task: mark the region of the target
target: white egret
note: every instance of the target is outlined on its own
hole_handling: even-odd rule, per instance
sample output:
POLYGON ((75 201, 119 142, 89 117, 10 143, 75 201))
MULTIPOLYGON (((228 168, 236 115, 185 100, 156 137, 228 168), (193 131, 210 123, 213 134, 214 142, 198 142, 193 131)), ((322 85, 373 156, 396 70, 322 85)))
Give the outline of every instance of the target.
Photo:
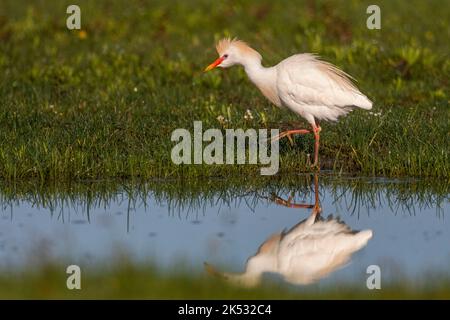
MULTIPOLYGON (((372 102, 363 94, 357 88, 352 82, 353 78, 330 63, 321 60, 313 54, 306 53, 294 55, 285 59, 273 67, 264 67, 261 63, 263 57, 246 43, 240 40, 227 38, 219 41, 216 46, 219 58, 205 68, 205 72, 217 67, 227 68, 236 65, 242 65, 251 81, 256 85, 265 97, 278 107, 285 106, 306 119, 311 126, 315 138, 314 159, 314 166, 318 166, 319 141, 321 128, 317 120, 336 121, 342 115, 346 114, 356 107, 368 110, 372 108, 372 102)), ((291 134, 305 134, 311 132, 305 129, 287 130, 274 139, 279 139, 286 136, 292 141, 291 134)))

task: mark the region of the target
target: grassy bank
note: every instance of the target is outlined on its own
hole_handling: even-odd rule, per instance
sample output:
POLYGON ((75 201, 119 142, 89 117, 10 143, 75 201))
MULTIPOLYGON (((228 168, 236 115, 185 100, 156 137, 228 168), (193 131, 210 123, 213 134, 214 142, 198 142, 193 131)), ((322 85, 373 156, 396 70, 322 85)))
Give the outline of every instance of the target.
POLYGON ((300 288, 287 288, 280 283, 273 282, 257 288, 244 288, 232 285, 221 280, 205 275, 190 275, 186 272, 176 272, 170 275, 160 273, 150 266, 135 266, 122 263, 118 266, 101 270, 82 271, 81 290, 68 290, 66 286, 67 275, 65 266, 49 265, 25 272, 5 273, 0 274, 0 298, 71 299, 99 299, 103 298, 118 299, 143 298, 152 299, 422 299, 450 299, 450 281, 430 278, 426 281, 415 283, 401 282, 383 286, 381 290, 367 290, 364 279, 359 283, 351 283, 322 287, 311 285, 300 288))
MULTIPOLYGON (((262 53, 266 66, 296 52, 315 52, 359 79, 359 86, 375 103, 372 112, 355 111, 337 124, 323 124, 321 157, 323 168, 368 175, 448 177, 450 144, 448 83, 450 72, 448 51, 450 4, 440 1, 379 1, 382 12, 382 30, 367 30, 366 25, 368 1, 312 2, 235 1, 213 4, 208 1, 78 1, 82 14, 82 31, 69 31, 65 26, 67 1, 24 1, 2 0, 0 6, 0 178, 7 181, 37 177, 40 181, 129 177, 223 177, 260 174, 258 168, 251 166, 176 166, 170 161, 171 133, 176 128, 192 129, 193 120, 202 120, 204 128, 257 128, 305 125, 295 114, 271 106, 249 82, 240 68, 202 74, 201 69, 216 58, 213 42, 225 35, 237 36, 247 41, 262 53), (254 119, 243 118, 247 109, 251 110, 254 119), (227 122, 222 124, 216 119, 222 115, 227 122)), ((308 171, 306 155, 312 152, 312 137, 298 137, 293 147, 284 140, 281 145, 281 173, 308 171)))

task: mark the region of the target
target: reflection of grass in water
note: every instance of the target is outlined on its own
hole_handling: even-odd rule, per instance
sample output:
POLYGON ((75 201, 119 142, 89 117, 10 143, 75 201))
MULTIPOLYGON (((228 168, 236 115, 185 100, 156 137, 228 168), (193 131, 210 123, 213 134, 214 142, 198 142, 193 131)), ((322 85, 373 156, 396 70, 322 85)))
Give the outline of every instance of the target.
MULTIPOLYGON (((274 194, 287 197, 293 193, 298 200, 310 201, 312 196, 312 175, 299 175, 297 176, 280 176, 276 178, 259 178, 187 180, 152 180, 145 182, 133 181, 135 182, 105 181, 65 184, 47 184, 41 185, 31 182, 0 185, 0 203, 5 207, 19 201, 26 201, 34 206, 48 209, 54 214, 63 214, 65 208, 80 207, 89 220, 90 211, 97 208, 108 207, 111 202, 126 203, 129 213, 140 207, 146 209, 149 200, 155 201, 156 205, 168 206, 170 214, 199 214, 207 207, 234 206, 245 205, 252 209, 261 201, 267 202, 274 194)), ((438 209, 448 201, 448 184, 444 181, 412 180, 393 180, 362 178, 348 178, 323 175, 320 179, 320 187, 329 189, 334 200, 345 207, 349 214, 359 214, 360 210, 366 211, 367 208, 389 207, 394 212, 406 212, 412 215, 417 211, 428 207, 436 208, 438 214, 444 213, 438 209)))
POLYGON ((215 299, 219 298, 228 299, 358 299, 396 299, 407 298, 446 299, 450 298, 450 278, 446 277, 435 277, 431 276, 413 283, 409 282, 403 282, 388 284, 382 283, 382 290, 367 290, 364 279, 357 283, 340 283, 326 287, 313 285, 296 289, 292 288, 287 288, 280 283, 270 283, 254 289, 239 288, 205 275, 191 276, 185 271, 177 271, 161 274, 149 265, 139 267, 122 263, 112 269, 82 270, 81 290, 70 291, 66 287, 66 266, 50 265, 17 273, 0 273, 0 298, 144 298, 167 299, 215 299))
MULTIPOLYGON (((9 180, 36 177, 43 181, 128 177, 192 177, 241 175, 260 175, 255 166, 174 166, 170 160, 171 132, 176 128, 192 128, 193 120, 203 120, 204 128, 221 127, 216 117, 226 116, 230 128, 255 128, 276 127, 302 122, 296 114, 272 107, 249 82, 240 68, 201 74, 203 67, 217 56, 212 42, 225 35, 238 36, 248 41, 264 55, 266 65, 272 65, 287 56, 299 52, 316 52, 357 78, 362 91, 375 101, 373 112, 355 111, 337 124, 323 124, 321 157, 323 165, 330 169, 388 176, 449 176, 448 77, 450 66, 448 58, 449 1, 377 1, 382 9, 382 30, 368 30, 365 24, 367 1, 306 1, 302 2, 240 1, 230 5, 203 0, 181 1, 95 1, 81 0, 83 35, 64 29, 65 3, 52 1, 1 0, 0 41, 0 177, 9 180), (246 109, 252 109, 254 120, 243 119, 246 109)), ((307 171, 306 154, 312 151, 311 137, 299 137, 295 149, 283 141, 281 147, 281 171, 292 173, 307 171)))

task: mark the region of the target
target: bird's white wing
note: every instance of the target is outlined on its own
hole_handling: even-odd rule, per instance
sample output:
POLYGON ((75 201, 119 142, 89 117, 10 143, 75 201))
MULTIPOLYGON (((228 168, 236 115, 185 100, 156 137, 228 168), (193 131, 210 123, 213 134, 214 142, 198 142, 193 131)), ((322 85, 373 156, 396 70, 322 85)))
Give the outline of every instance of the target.
MULTIPOLYGON (((328 118, 323 114, 313 114, 323 107, 329 107, 322 110, 322 113, 329 112, 334 109, 341 109, 345 112, 349 112, 351 107, 355 106, 366 109, 370 109, 372 105, 371 101, 354 86, 349 76, 332 65, 326 62, 319 60, 314 56, 309 54, 299 54, 288 58, 282 61, 277 67, 277 87, 280 98, 288 107, 299 113, 310 113, 319 118, 328 118)), ((333 113, 330 118, 334 118, 333 113)))

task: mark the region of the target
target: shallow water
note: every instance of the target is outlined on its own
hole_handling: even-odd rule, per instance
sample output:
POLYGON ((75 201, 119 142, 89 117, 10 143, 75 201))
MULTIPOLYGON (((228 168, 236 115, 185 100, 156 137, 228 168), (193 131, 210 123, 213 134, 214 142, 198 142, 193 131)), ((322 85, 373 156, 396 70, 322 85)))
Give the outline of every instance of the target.
POLYGON ((379 265, 384 283, 404 277, 408 279, 422 279, 430 273, 450 273, 450 205, 448 193, 434 191, 426 186, 417 187, 418 181, 411 180, 361 179, 338 179, 326 177, 324 183, 320 177, 316 190, 313 179, 301 180, 299 186, 260 188, 228 193, 224 190, 187 195, 183 193, 189 186, 181 186, 179 193, 159 192, 151 187, 142 192, 129 185, 119 187, 108 195, 52 194, 27 193, 2 195, 0 217, 0 269, 15 270, 32 266, 36 263, 48 260, 83 266, 109 265, 116 262, 117 254, 124 253, 135 262, 151 262, 165 270, 181 266, 195 272, 204 272, 204 261, 214 265, 219 270, 230 272, 243 272, 247 261, 272 234, 289 229, 310 216, 312 209, 287 207, 289 195, 295 195, 289 204, 314 204, 317 195, 324 219, 329 216, 338 217, 352 230, 372 230, 373 236, 364 246, 353 254, 348 262, 316 280, 324 284, 336 281, 351 281, 365 286, 366 271, 369 265, 379 265))

